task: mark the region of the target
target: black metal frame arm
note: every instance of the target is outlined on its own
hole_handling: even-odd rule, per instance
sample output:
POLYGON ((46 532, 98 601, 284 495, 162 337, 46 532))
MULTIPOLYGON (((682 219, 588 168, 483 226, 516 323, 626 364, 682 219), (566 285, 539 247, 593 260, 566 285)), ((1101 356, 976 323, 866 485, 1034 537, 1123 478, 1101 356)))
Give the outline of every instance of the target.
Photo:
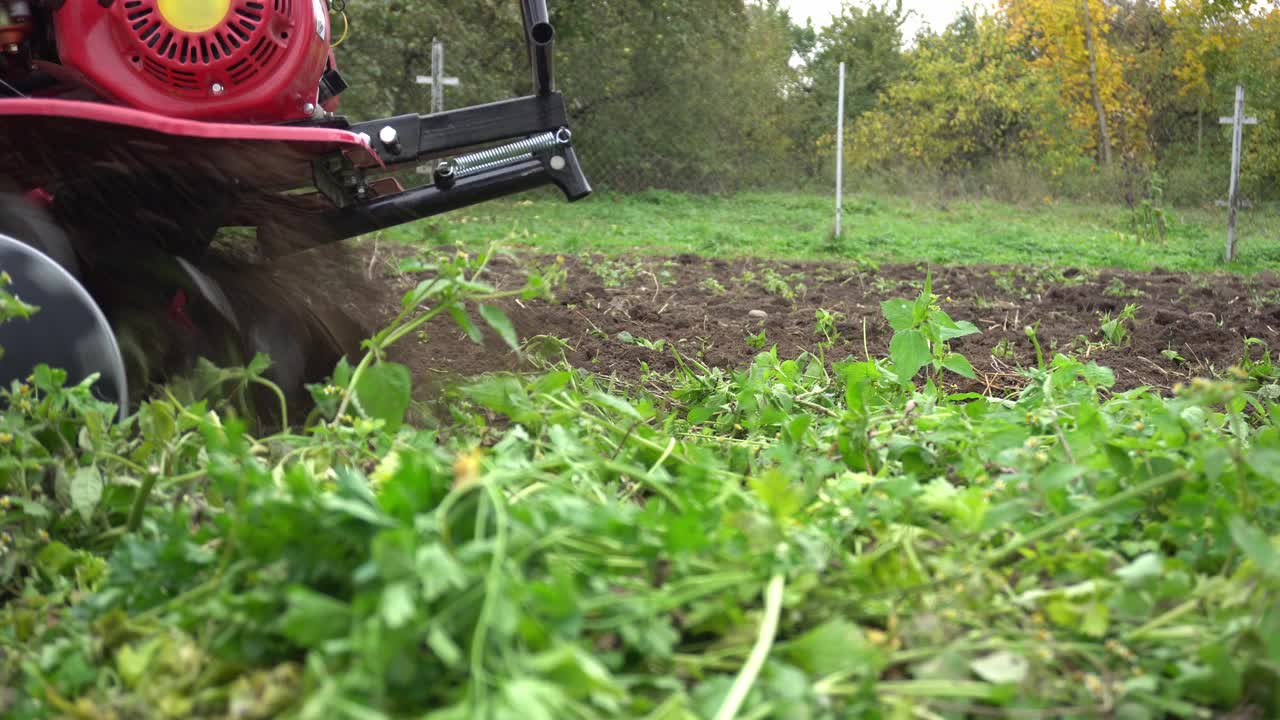
POLYGON ((366 136, 386 167, 395 168, 445 158, 436 168, 433 184, 375 198, 365 178, 366 168, 357 168, 340 155, 315 164, 315 184, 334 206, 318 215, 313 208, 277 212, 269 222, 259 227, 259 242, 283 254, 368 233, 505 196, 550 185, 558 187, 570 202, 585 198, 593 192, 573 148, 564 98, 554 88, 553 55, 555 32, 544 0, 520 0, 535 95, 434 114, 412 114, 351 125, 349 129, 366 136), (451 154, 478 148, 480 152, 449 158, 451 154))
POLYGON ((351 125, 351 130, 368 136, 382 161, 390 166, 413 163, 469 148, 569 126, 564 98, 558 92, 545 95, 519 98, 429 115, 412 114, 351 125), (395 143, 382 143, 382 135, 389 126, 394 132, 395 143))
POLYGON ((505 166, 458 180, 446 189, 436 185, 430 185, 383 197, 320 215, 289 216, 281 213, 259 228, 259 241, 271 255, 287 254, 319 245, 338 241, 484 202, 550 185, 558 187, 571 202, 580 199, 591 193, 572 147, 565 147, 505 166))

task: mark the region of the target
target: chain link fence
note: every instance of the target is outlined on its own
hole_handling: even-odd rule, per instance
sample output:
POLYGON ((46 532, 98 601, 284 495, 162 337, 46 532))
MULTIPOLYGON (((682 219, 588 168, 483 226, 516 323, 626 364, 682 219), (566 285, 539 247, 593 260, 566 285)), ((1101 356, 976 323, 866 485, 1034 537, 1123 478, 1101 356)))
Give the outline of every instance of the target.
POLYGON ((572 118, 576 144, 587 174, 601 191, 634 192, 653 189, 718 194, 752 190, 800 191, 818 189, 825 177, 829 186, 834 179, 834 153, 822 157, 788 150, 775 139, 755 138, 756 129, 734 122, 708 122, 680 113, 678 109, 642 102, 620 103, 606 113, 583 113, 572 118))

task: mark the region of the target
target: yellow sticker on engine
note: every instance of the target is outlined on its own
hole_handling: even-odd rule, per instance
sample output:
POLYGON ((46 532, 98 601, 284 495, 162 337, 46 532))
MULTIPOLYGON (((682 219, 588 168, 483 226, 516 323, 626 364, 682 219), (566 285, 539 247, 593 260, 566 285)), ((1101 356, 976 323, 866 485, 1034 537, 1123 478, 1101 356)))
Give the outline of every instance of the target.
POLYGON ((158 7, 163 18, 177 30, 190 33, 199 33, 207 31, 221 24, 230 11, 231 0, 159 0, 158 7))

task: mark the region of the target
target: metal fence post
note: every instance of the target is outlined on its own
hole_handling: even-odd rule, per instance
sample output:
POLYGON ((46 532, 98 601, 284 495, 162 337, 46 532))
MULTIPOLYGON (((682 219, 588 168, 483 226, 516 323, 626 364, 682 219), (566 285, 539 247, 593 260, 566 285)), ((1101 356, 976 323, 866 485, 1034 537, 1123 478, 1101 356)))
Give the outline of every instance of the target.
POLYGON ((842 237, 842 206, 843 184, 843 159, 845 100, 845 63, 841 62, 839 68, 838 114, 837 125, 837 147, 836 210, 835 233, 836 238, 842 237))

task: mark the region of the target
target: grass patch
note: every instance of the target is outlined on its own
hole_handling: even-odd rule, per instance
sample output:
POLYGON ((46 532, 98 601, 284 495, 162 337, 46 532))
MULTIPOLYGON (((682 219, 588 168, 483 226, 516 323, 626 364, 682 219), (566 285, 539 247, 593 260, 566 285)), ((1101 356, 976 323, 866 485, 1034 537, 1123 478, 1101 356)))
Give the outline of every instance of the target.
POLYGON ((1157 268, 1185 271, 1231 270, 1241 272, 1280 270, 1280 217, 1273 208, 1262 208, 1241 216, 1239 261, 1228 268, 1222 260, 1225 238, 1225 213, 1195 208, 1168 212, 1167 242, 1143 242, 1132 231, 1132 213, 1121 207, 1062 203, 1031 207, 984 201, 933 202, 874 195, 851 196, 845 203, 845 237, 832 239, 833 211, 831 198, 808 194, 752 193, 719 198, 652 191, 631 195, 601 194, 573 205, 545 193, 494 202, 388 231, 383 236, 410 243, 461 243, 472 248, 502 238, 555 253, 598 252, 611 255, 692 253, 714 257, 763 256, 796 259, 860 258, 884 262, 929 262, 943 264, 1042 264, 1065 267, 1110 267, 1141 271, 1157 268))

